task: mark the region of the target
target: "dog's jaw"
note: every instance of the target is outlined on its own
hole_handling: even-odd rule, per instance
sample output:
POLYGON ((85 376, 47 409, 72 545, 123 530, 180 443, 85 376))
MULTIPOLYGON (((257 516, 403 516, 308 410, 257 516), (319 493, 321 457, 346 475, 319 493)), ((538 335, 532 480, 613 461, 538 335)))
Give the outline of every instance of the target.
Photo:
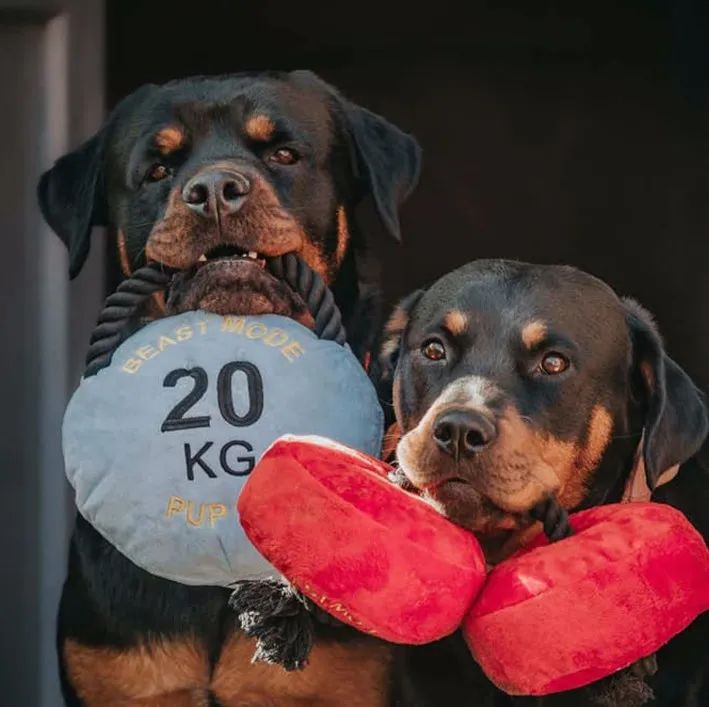
POLYGON ((191 310, 200 309, 222 315, 252 315, 275 314, 291 318, 310 328, 314 322, 303 300, 288 285, 269 274, 258 260, 249 258, 222 258, 206 262, 176 275, 171 286, 167 303, 167 314, 175 314, 191 310))

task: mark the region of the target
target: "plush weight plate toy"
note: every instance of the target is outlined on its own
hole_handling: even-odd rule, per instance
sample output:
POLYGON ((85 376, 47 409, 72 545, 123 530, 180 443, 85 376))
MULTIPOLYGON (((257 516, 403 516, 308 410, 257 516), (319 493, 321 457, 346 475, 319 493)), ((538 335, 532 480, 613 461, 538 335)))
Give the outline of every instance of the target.
MULTIPOLYGON (((274 570, 245 537, 236 518, 235 502, 255 463, 273 440, 285 433, 321 434, 375 455, 381 450, 382 413, 372 384, 348 347, 320 337, 294 321, 278 316, 223 317, 203 312, 190 312, 152 322, 123 342, 113 354, 109 365, 82 381, 67 410, 62 431, 67 476, 74 488, 79 512, 116 548, 141 568, 165 578, 192 585, 228 585, 246 576, 274 576, 274 570)), ((290 476, 276 474, 271 481, 287 492, 290 476)))
POLYGON ((391 483, 387 477, 391 467, 370 457, 324 439, 289 437, 278 440, 264 455, 245 486, 238 501, 239 519, 249 539, 300 592, 344 623, 394 643, 418 644, 437 640, 457 629, 485 578, 485 562, 475 536, 450 523, 427 504, 391 483))
POLYGON ((489 678, 505 692, 517 695, 543 695, 581 687, 609 675, 653 653, 688 626, 699 615, 709 609, 709 551, 700 535, 679 510, 658 503, 630 503, 595 507, 569 516, 574 535, 548 546, 544 535, 493 569, 462 629, 473 655, 489 678))

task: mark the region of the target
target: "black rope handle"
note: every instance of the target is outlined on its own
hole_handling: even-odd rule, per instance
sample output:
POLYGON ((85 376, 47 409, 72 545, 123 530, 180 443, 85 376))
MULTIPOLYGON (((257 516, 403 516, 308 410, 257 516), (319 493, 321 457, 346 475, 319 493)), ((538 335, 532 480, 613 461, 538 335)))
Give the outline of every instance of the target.
POLYGON ((277 278, 286 282, 295 292, 301 296, 315 321, 314 331, 319 338, 335 341, 342 346, 346 343, 346 333, 343 325, 340 311, 335 302, 334 296, 320 276, 301 259, 291 252, 282 256, 267 260, 266 266, 269 272, 277 278))
MULTIPOLYGON (((110 364, 114 351, 127 335, 141 305, 155 292, 164 291, 177 271, 152 262, 137 270, 119 285, 116 291, 107 298, 90 338, 90 343, 86 358, 85 378, 91 376, 110 364)), ((330 290, 319 275, 293 252, 268 260, 266 266, 269 272, 289 285, 304 301, 314 320, 314 332, 318 337, 344 345, 346 341, 346 333, 340 311, 330 290)))
POLYGON ((568 512, 562 507, 554 496, 548 496, 534 507, 530 511, 530 516, 535 520, 542 522, 544 531, 550 542, 555 542, 562 539, 570 537, 573 533, 569 520, 568 512))
POLYGON ((167 269, 157 264, 149 264, 133 272, 131 277, 121 282, 116 291, 108 296, 90 338, 90 343, 86 358, 85 378, 92 376, 103 368, 109 365, 114 352, 125 336, 140 306, 155 292, 163 291, 169 283, 175 271, 167 269))

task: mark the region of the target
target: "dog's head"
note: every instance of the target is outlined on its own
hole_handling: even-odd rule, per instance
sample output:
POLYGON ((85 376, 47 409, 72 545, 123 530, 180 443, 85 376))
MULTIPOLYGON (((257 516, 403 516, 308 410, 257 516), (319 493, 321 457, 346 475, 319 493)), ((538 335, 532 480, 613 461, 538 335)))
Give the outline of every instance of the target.
POLYGON ((400 304, 389 324, 382 354, 384 368, 392 371, 394 408, 403 434, 396 453, 404 474, 454 521, 485 534, 514 529, 529 521, 527 512, 548 494, 555 494, 567 509, 584 505, 598 482, 610 487, 622 481, 644 429, 645 464, 650 488, 666 468, 685 461, 698 450, 707 433, 707 415, 702 397, 684 371, 666 355, 651 317, 635 303, 621 300, 600 280, 570 267, 539 266, 503 261, 476 261, 444 277, 425 292, 416 293, 400 304), (599 469, 612 461, 612 471, 602 479, 599 469))
POLYGON ((263 259, 289 252, 298 253, 333 286, 348 263, 347 282, 339 288, 354 288, 353 255, 361 237, 353 221, 353 206, 370 194, 387 231, 399 239, 398 205, 407 197, 417 181, 421 153, 415 140, 378 116, 350 102, 310 72, 265 72, 210 78, 195 78, 141 88, 118 105, 103 128, 83 146, 59 160, 41 179, 38 195, 45 218, 70 249, 70 274, 75 277, 87 257, 93 225, 109 225, 115 235, 123 271, 126 275, 149 259, 186 272, 170 296, 173 310, 203 308, 218 312, 301 314, 302 303, 263 269, 263 259))

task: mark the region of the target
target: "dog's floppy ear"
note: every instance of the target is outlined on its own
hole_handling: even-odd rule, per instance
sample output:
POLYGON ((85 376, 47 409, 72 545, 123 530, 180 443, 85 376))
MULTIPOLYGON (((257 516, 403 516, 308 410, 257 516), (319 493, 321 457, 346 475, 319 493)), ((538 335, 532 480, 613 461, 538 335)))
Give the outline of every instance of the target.
POLYGON ((421 149, 417 141, 411 136, 403 132, 383 118, 362 107, 348 101, 343 101, 343 108, 351 139, 355 149, 358 171, 359 175, 365 186, 365 190, 371 193, 383 224, 390 235, 398 241, 402 240, 398 212, 399 207, 409 196, 418 182, 421 166, 421 149))
POLYGON ((290 73, 293 79, 325 92, 332 100, 334 117, 349 144, 349 160, 359 189, 358 198, 371 194, 381 220, 389 234, 397 240, 401 240, 398 208, 408 197, 418 182, 421 166, 421 149, 415 138, 405 133, 382 117, 342 97, 338 91, 310 71, 299 70, 290 73))
POLYGON ((43 174, 38 185, 38 197, 41 210, 46 221, 69 249, 69 274, 72 279, 79 273, 89 252, 92 226, 107 225, 108 209, 104 185, 105 176, 106 146, 109 134, 117 120, 152 94, 157 87, 153 84, 146 84, 121 100, 111 113, 104 125, 95 135, 73 151, 60 158, 53 167, 43 174))
POLYGON ((374 383, 379 397, 384 404, 385 421, 387 428, 396 421, 394 409, 394 375, 399 358, 403 339, 415 307, 423 295, 425 290, 416 290, 398 303, 391 314, 382 334, 380 343, 377 348, 378 354, 373 360, 370 369, 370 376, 374 383))
POLYGON ((395 307, 385 327, 378 358, 381 378, 385 380, 391 379, 397 364, 401 348, 403 336, 411 319, 411 315, 424 293, 423 288, 413 292, 401 300, 395 307))
POLYGON ((633 300, 625 298, 624 302, 633 350, 633 375, 641 388, 645 406, 644 457, 648 486, 654 490, 658 478, 665 470, 677 464, 681 464, 697 453, 706 438, 709 427, 705 398, 682 368, 666 354, 660 335, 650 314, 633 300))
POLYGON ((68 248, 69 254, 69 274, 72 279, 77 276, 89 252, 91 230, 94 225, 105 225, 107 209, 103 189, 103 167, 105 132, 104 129, 75 150, 59 159, 54 166, 43 174, 38 184, 38 195, 41 211, 47 222, 68 248))

